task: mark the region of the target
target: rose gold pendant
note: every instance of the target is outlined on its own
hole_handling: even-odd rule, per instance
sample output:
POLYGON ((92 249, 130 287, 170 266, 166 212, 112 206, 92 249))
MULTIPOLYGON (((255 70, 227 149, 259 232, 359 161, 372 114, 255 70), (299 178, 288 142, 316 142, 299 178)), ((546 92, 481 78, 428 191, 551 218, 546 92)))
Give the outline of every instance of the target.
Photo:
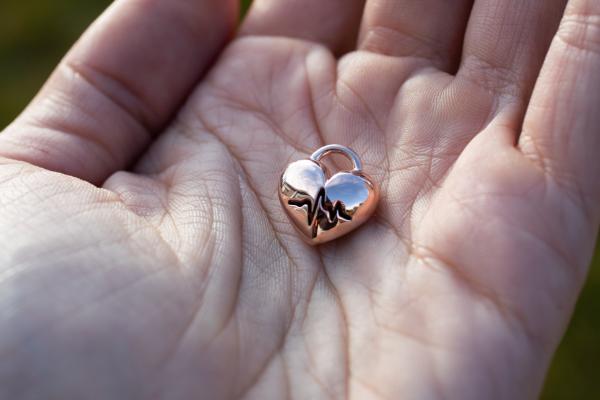
POLYGON ((321 148, 311 155, 310 159, 297 161, 289 164, 281 178, 279 189, 279 197, 283 207, 290 219, 306 241, 314 245, 330 241, 348 233, 366 222, 376 209, 379 193, 377 188, 369 177, 362 172, 362 164, 356 153, 349 148, 339 145, 329 145, 321 148), (332 153, 340 153, 353 162, 353 169, 349 171, 341 171, 331 176, 321 161, 326 156, 332 153))

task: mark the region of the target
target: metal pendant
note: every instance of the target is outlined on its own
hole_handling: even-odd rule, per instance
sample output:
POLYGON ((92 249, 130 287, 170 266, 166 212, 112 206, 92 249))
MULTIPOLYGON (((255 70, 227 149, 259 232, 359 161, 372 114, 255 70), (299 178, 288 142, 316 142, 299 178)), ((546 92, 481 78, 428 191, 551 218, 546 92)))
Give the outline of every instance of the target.
POLYGON ((297 161, 289 164, 282 176, 279 187, 279 197, 282 205, 290 219, 306 241, 314 245, 324 243, 340 237, 352 231, 367 221, 376 209, 379 195, 378 189, 369 177, 362 172, 362 164, 356 153, 349 148, 339 145, 328 145, 319 149, 311 155, 310 159, 297 161), (320 160, 332 153, 340 153, 353 162, 353 169, 349 171, 342 171, 330 175, 320 160))

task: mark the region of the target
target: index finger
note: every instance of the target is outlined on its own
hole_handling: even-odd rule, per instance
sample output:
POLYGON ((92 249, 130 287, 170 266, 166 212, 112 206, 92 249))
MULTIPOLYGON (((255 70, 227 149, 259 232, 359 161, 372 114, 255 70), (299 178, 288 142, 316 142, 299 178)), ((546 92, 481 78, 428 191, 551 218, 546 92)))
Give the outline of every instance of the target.
POLYGON ((60 64, 41 91, 21 116, 0 135, 0 156, 28 162, 52 170, 78 177, 99 184, 115 171, 127 167, 147 145, 154 134, 164 126, 227 41, 237 22, 238 0, 117 0, 108 9, 88 30, 60 64))

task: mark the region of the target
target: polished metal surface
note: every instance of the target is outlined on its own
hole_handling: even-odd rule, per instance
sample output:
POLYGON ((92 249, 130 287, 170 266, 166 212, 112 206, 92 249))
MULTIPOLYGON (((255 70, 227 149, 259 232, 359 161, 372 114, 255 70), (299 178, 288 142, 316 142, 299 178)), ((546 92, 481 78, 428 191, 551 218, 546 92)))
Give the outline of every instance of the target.
POLYGON ((354 151, 347 147, 335 144, 323 146, 313 153, 310 158, 312 160, 318 162, 323 158, 332 153, 340 154, 346 156, 353 164, 353 171, 358 172, 362 171, 362 163, 359 157, 354 151))
POLYGON ((302 160, 291 163, 282 175, 279 190, 280 201, 290 219, 306 241, 312 244, 321 244, 335 239, 348 233, 364 223, 373 213, 377 205, 379 195, 378 190, 369 177, 362 172, 362 164, 357 154, 350 149, 340 145, 328 145, 319 149, 307 160, 302 160), (338 172, 331 176, 320 160, 332 153, 342 154, 353 163, 353 170, 338 172))

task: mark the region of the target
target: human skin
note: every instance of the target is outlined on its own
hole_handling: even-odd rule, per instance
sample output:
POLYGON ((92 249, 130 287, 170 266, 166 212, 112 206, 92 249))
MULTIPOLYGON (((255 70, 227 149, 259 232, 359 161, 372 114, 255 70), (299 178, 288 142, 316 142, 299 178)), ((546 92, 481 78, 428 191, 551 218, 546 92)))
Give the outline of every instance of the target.
POLYGON ((0 136, 0 399, 533 399, 539 394, 548 365, 567 325, 589 265, 600 220, 600 0, 560 0, 372 0, 258 0, 238 31, 237 0, 117 0, 71 50, 30 105, 0 136), (375 215, 354 233, 319 247, 306 246, 284 214, 277 197, 277 180, 287 164, 330 142, 350 146, 361 156, 366 171, 381 188, 381 200, 375 215))

